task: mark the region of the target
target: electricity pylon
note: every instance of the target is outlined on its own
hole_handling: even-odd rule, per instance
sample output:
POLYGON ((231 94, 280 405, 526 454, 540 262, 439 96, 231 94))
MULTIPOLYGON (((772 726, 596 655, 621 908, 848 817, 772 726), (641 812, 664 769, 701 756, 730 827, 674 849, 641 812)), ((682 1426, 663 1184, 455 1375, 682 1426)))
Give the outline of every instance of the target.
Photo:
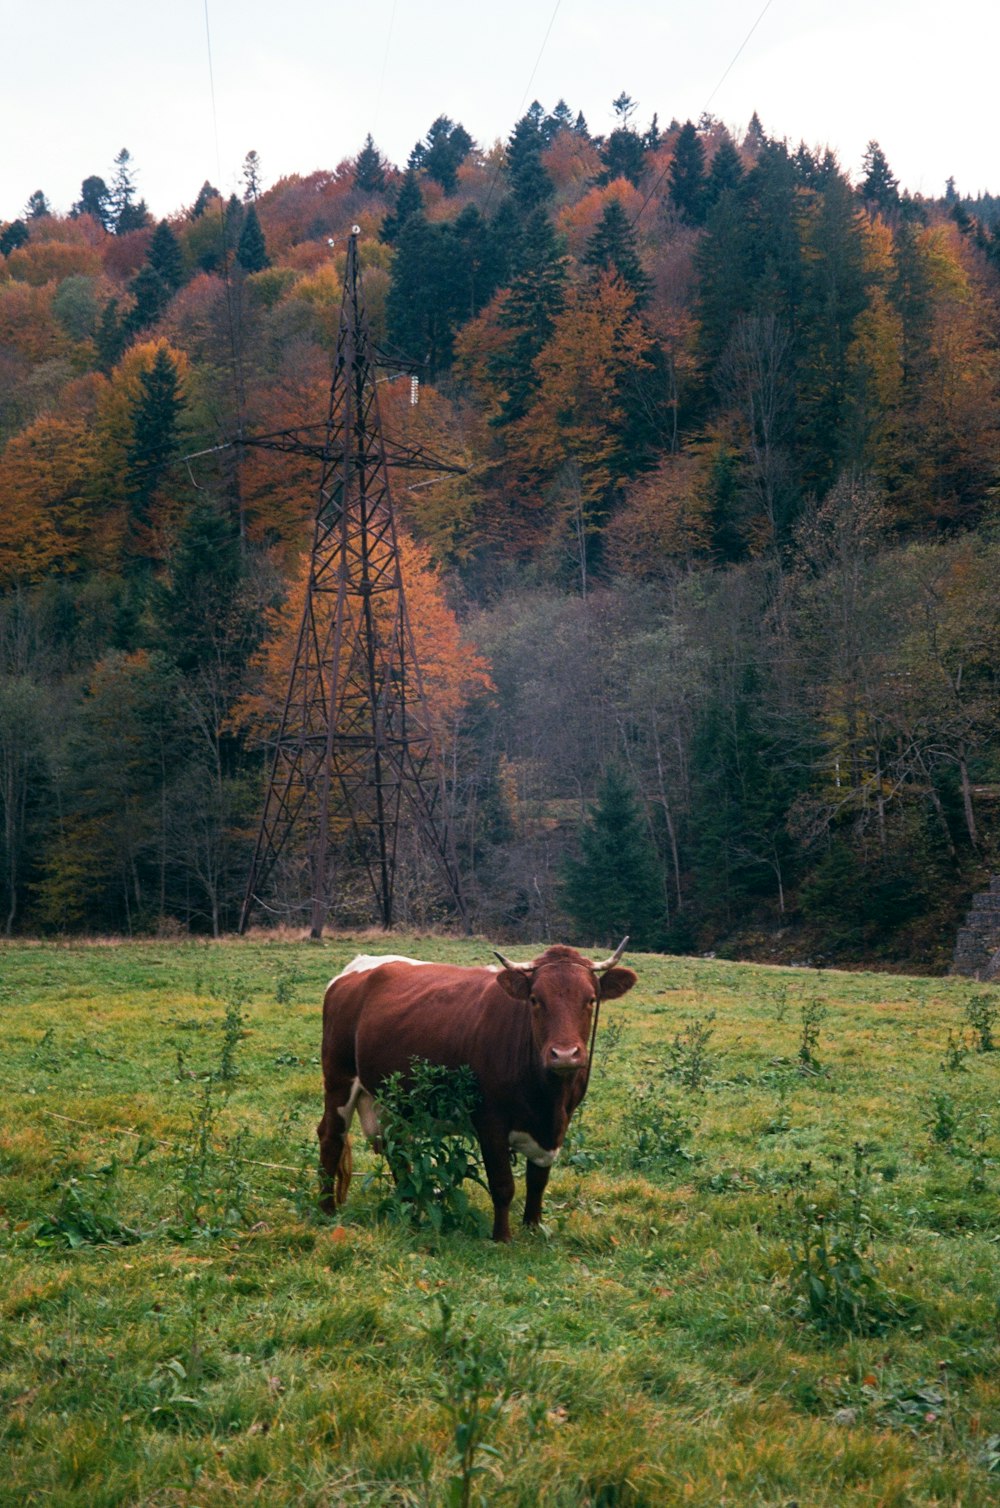
POLYGON ((316 457, 321 473, 304 607, 290 677, 274 745, 269 784, 240 919, 241 934, 293 832, 309 873, 311 935, 318 939, 334 897, 337 866, 353 853, 366 867, 383 926, 391 926, 400 823, 409 817, 432 849, 460 913, 465 916, 458 868, 445 817, 443 776, 407 610, 388 476, 388 465, 457 472, 420 451, 390 444, 383 435, 358 262, 356 226, 349 239, 335 363, 326 424, 245 439, 241 443, 316 457))

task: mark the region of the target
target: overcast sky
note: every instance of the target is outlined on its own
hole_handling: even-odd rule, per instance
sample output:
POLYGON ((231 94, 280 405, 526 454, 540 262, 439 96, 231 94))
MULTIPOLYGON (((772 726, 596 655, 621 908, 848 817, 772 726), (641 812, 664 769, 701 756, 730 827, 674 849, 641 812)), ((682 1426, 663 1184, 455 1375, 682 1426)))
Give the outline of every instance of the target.
POLYGON ((624 90, 640 103, 635 124, 698 117, 705 108, 741 132, 756 108, 769 135, 835 148, 842 164, 856 176, 868 139, 877 138, 904 187, 937 196, 952 174, 961 193, 1000 189, 995 75, 1000 51, 1000 0, 769 0, 726 0, 390 0, 169 0, 0 0, 4 61, 0 105, 0 220, 19 216, 30 193, 42 188, 57 211, 66 212, 91 173, 111 181, 114 157, 123 145, 131 152, 139 191, 158 218, 190 204, 206 177, 226 193, 240 186, 240 164, 251 147, 260 154, 265 185, 286 174, 328 168, 357 152, 369 130, 386 156, 400 164, 439 113, 461 122, 481 145, 505 135, 533 97, 550 110, 560 96, 600 134, 615 123, 610 102, 624 90))

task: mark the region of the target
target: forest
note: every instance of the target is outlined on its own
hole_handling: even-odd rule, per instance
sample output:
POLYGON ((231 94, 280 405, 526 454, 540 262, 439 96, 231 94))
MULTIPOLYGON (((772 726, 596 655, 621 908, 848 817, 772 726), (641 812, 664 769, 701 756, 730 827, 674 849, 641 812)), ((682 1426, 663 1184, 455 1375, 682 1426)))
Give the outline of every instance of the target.
MULTIPOLYGON (((448 774, 447 798, 474 929, 497 939, 556 939, 735 957, 944 969, 969 898, 998 867, 1000 599, 1000 225, 994 196, 923 198, 902 191, 877 141, 853 177, 832 154, 768 135, 756 114, 739 140, 716 118, 640 126, 638 104, 622 93, 604 138, 567 104, 532 105, 503 142, 480 146, 460 123, 438 116, 400 169, 371 140, 332 169, 266 183, 265 163, 248 151, 239 195, 192 183, 192 204, 154 223, 127 148, 59 215, 38 189, 19 218, 0 226, 0 933, 226 933, 239 916, 301 597, 317 479, 304 459, 231 444, 235 437, 317 422, 326 413, 349 229, 356 225, 385 432, 461 466, 461 474, 392 477, 411 618, 448 774)), ((398 919, 412 928, 454 921, 424 854, 406 837, 399 856, 398 919)), ((331 919, 354 926, 373 920, 366 880, 345 867, 331 919)), ((273 915, 301 925, 293 894, 276 894, 273 915)))

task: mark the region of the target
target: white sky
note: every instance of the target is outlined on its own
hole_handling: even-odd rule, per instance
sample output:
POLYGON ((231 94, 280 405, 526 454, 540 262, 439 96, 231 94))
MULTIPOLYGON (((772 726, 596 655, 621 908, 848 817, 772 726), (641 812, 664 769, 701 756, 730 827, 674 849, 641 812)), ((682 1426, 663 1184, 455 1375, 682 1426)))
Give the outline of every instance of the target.
POLYGON ((640 103, 635 124, 644 129, 651 115, 696 119, 705 107, 740 131, 756 108, 769 134, 834 148, 846 169, 857 174, 868 139, 877 138, 905 188, 940 195, 950 173, 962 193, 1000 189, 995 77, 1000 48, 1000 0, 773 0, 738 58, 733 59, 765 6, 762 0, 380 0, 0 0, 4 61, 0 103, 0 219, 14 219, 37 187, 64 213, 92 173, 111 180, 117 150, 129 147, 139 192, 158 218, 191 203, 205 177, 226 193, 240 187, 240 166, 249 148, 260 153, 265 186, 284 174, 327 168, 356 153, 369 129, 386 156, 400 164, 437 114, 460 120, 481 145, 505 135, 533 97, 550 110, 561 95, 600 134, 615 123, 610 103, 623 89, 640 103))

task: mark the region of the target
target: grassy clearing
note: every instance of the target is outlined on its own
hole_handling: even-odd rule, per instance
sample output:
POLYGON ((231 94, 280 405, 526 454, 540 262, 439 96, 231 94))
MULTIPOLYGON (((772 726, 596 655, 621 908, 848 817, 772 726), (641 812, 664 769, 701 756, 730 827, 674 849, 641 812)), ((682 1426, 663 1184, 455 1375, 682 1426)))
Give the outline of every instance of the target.
MULTIPOLYGON (((323 1220, 313 1207, 322 986, 358 947, 341 938, 319 947, 285 941, 4 947, 0 961, 0 1504, 463 1504, 627 1505, 712 1504, 988 1504, 1000 1489, 1000 1154, 999 1053, 979 1052, 968 1012, 985 991, 962 982, 758 967, 632 956, 641 983, 622 1003, 605 1006, 591 1091, 549 1187, 546 1231, 502 1249, 462 1233, 438 1238, 381 1221, 377 1161, 357 1144, 355 1188, 339 1222, 323 1220)), ((473 963, 490 959, 486 944, 393 937, 390 950, 473 963)))

